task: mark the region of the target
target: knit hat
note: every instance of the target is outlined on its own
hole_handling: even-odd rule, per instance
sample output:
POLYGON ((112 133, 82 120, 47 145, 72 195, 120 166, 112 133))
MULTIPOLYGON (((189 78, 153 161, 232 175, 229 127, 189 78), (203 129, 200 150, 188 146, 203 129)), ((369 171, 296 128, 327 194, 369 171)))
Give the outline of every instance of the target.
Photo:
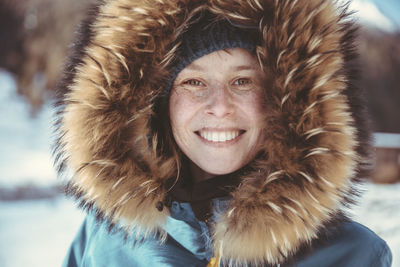
POLYGON ((208 13, 205 14, 201 14, 201 16, 195 23, 191 24, 186 32, 182 35, 181 44, 177 52, 177 55, 174 66, 172 68, 168 89, 168 95, 172 87, 174 81, 179 73, 192 62, 203 56, 218 50, 233 48, 241 48, 249 50, 251 52, 255 52, 257 41, 257 29, 235 25, 228 20, 216 20, 215 16, 208 13))

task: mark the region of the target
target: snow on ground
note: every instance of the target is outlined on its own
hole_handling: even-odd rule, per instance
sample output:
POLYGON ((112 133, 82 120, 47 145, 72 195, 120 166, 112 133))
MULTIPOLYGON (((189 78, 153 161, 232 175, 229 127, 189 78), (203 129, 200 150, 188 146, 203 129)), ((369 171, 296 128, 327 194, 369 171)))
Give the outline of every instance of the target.
POLYGON ((29 201, 0 202, 0 266, 5 267, 53 267, 60 266, 69 246, 83 219, 83 213, 76 209, 72 201, 59 197, 60 198, 29 201))

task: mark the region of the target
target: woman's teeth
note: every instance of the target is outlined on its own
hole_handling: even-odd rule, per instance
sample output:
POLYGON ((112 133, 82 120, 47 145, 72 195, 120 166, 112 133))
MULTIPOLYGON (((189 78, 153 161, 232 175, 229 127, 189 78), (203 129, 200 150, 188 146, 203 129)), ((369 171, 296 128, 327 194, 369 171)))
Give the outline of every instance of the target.
POLYGON ((218 131, 219 132, 213 131, 200 131, 199 133, 201 137, 209 141, 214 142, 223 142, 228 141, 234 139, 239 136, 239 130, 234 130, 236 131, 222 131, 224 132, 218 131))

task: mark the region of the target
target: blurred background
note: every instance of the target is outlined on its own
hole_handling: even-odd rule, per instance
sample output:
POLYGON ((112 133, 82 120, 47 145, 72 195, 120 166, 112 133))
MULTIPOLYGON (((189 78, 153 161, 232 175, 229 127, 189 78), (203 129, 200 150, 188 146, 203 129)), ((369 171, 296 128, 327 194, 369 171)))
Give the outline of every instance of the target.
MULTIPOLYGON (((84 216, 76 207, 72 200, 62 196, 61 182, 52 167, 51 155, 53 112, 51 105, 53 101, 53 89, 59 77, 66 53, 72 41, 76 27, 88 8, 95 0, 0 0, 0 218, 0 266, 6 267, 33 266, 60 266, 64 256, 84 216)), ((372 176, 362 187, 365 191, 358 206, 352 211, 354 219, 366 225, 386 240, 392 250, 394 257, 393 267, 400 267, 400 86, 400 0, 354 0, 349 7, 356 12, 355 17, 361 26, 358 42, 360 57, 361 77, 359 86, 364 87, 375 138, 375 168, 372 176)))

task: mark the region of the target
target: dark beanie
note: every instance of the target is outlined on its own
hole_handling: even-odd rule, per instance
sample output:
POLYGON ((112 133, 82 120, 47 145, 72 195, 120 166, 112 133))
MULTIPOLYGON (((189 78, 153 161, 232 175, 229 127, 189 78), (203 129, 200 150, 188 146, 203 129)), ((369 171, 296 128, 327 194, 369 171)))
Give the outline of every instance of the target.
POLYGON ((177 52, 176 58, 172 67, 171 75, 169 80, 168 93, 169 94, 174 81, 179 73, 192 62, 203 56, 218 50, 233 48, 241 48, 249 50, 251 52, 255 52, 257 43, 257 31, 253 28, 236 26, 227 20, 216 20, 214 16, 207 13, 202 15, 195 23, 191 24, 186 32, 181 36, 181 44, 177 52))

